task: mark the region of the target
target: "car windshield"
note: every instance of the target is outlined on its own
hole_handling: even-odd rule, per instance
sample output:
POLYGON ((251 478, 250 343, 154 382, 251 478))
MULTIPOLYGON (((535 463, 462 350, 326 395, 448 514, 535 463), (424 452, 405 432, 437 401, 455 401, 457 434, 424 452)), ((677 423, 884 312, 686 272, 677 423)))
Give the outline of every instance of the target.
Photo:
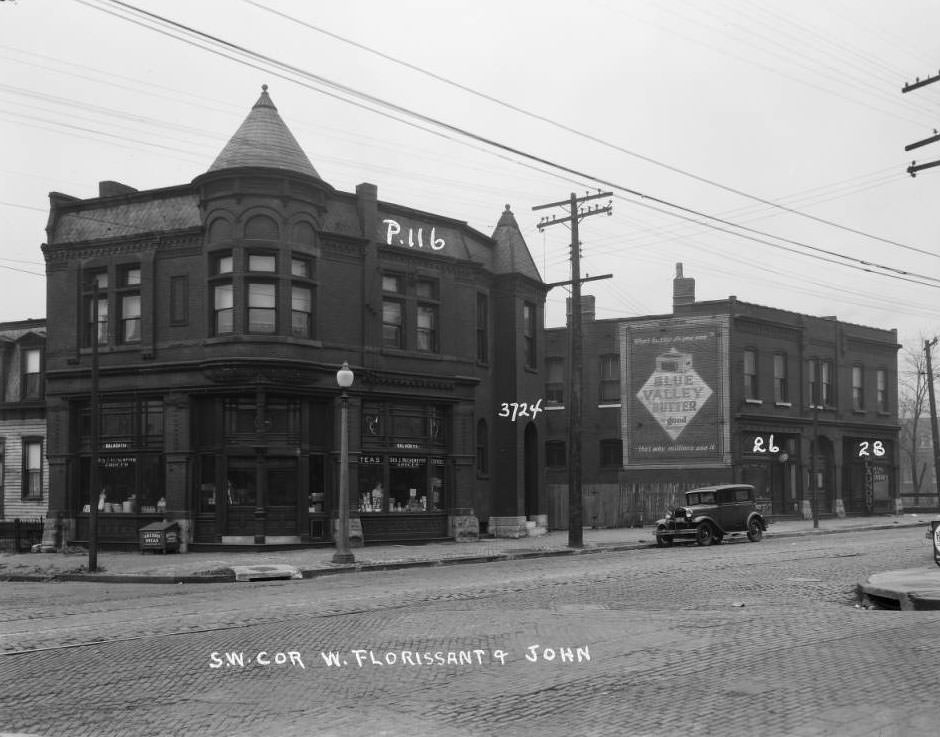
POLYGON ((691 505, 700 504, 715 504, 715 493, 711 491, 706 492, 695 492, 687 494, 687 503, 691 505))

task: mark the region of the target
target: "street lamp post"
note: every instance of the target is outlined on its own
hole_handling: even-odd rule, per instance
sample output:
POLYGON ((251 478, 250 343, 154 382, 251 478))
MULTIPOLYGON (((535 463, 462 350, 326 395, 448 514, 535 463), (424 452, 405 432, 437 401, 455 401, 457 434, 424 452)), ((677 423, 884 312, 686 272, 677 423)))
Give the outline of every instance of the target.
POLYGON ((92 279, 92 324, 90 329, 91 349, 91 383, 89 401, 91 448, 89 479, 88 558, 88 570, 95 573, 98 569, 97 515, 99 500, 99 476, 98 461, 100 436, 99 419, 99 318, 99 284, 96 276, 92 279))
POLYGON ((342 367, 337 371, 336 376, 337 383, 342 390, 341 429, 340 457, 338 527, 336 546, 336 551, 333 556, 333 562, 343 564, 353 563, 355 559, 349 547, 349 501, 348 478, 348 396, 346 390, 353 384, 354 374, 349 368, 348 363, 344 361, 342 367))

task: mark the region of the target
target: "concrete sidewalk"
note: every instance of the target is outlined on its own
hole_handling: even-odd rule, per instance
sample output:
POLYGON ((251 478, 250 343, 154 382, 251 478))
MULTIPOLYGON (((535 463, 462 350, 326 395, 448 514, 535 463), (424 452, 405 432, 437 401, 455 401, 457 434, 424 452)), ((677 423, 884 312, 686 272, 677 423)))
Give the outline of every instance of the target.
MULTIPOLYGON (((98 569, 94 574, 87 571, 88 555, 86 550, 75 550, 65 553, 0 553, 0 581, 92 581, 138 583, 212 583, 279 578, 306 578, 330 574, 424 566, 485 562, 557 555, 572 555, 646 548, 655 544, 654 527, 583 530, 583 549, 568 548, 568 531, 555 531, 539 536, 516 539, 486 538, 467 543, 443 542, 414 545, 379 545, 354 548, 355 563, 342 565, 332 563, 334 548, 313 548, 294 550, 211 553, 161 554, 132 552, 98 551, 98 569)), ((901 527, 928 529, 932 515, 905 514, 820 520, 818 529, 814 529, 811 521, 781 521, 770 525, 766 538, 815 535, 901 527)))

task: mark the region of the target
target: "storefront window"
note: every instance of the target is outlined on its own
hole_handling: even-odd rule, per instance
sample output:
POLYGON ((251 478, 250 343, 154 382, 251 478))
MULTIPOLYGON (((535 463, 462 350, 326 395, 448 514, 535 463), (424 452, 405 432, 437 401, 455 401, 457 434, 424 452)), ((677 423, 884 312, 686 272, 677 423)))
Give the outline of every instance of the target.
POLYGON ((299 439, 300 429, 300 402, 296 400, 280 399, 273 398, 267 400, 265 406, 265 417, 267 421, 266 432, 274 435, 285 436, 299 439))
POLYGON ((254 399, 237 398, 224 400, 224 425, 226 438, 248 435, 252 436, 256 433, 257 405, 254 399))
POLYGON ((384 480, 385 466, 383 456, 364 456, 360 456, 359 469, 359 503, 358 508, 360 512, 382 512, 387 510, 387 497, 384 480))
POLYGON ((90 495, 88 485, 90 477, 90 457, 81 458, 80 497, 77 501, 80 509, 84 508, 93 496, 100 512, 116 512, 156 513, 165 509, 164 459, 159 453, 126 453, 104 453, 98 457, 98 493, 90 495))
POLYGON ((312 513, 321 513, 325 512, 325 489, 326 485, 325 476, 325 465, 323 456, 317 455, 312 455, 309 460, 310 471, 308 505, 308 511, 312 513))
POLYGON ((229 463, 226 488, 227 503, 231 506, 255 506, 257 498, 257 472, 254 458, 250 459, 234 459, 229 463))
POLYGON ((297 472, 297 459, 270 459, 267 466, 267 484, 266 505, 271 506, 296 506, 297 502, 298 483, 297 472))
POLYGON ((446 476, 445 471, 446 466, 444 458, 431 458, 430 481, 430 493, 428 498, 427 507, 427 511, 440 511, 444 509, 445 503, 445 480, 446 476))
POLYGON ((198 461, 199 465, 198 476, 199 481, 198 490, 199 490, 198 511, 205 513, 214 513, 216 509, 216 477, 215 456, 204 454, 199 457, 198 461))
MULTIPOLYGON (((99 402, 99 436, 102 448, 108 450, 148 447, 153 448, 162 446, 164 432, 162 399, 139 400, 106 400, 99 402)), ((78 408, 79 426, 82 446, 86 448, 90 447, 91 434, 89 405, 86 403, 78 408)))
POLYGON ((389 511, 400 512, 419 512, 428 510, 428 488, 427 459, 419 457, 399 456, 390 456, 389 461, 389 511))

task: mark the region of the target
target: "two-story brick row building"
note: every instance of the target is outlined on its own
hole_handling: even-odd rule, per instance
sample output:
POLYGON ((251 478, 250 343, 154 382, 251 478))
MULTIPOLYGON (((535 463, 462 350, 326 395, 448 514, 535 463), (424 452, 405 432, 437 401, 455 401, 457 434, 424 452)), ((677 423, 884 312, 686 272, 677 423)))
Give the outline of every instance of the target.
MULTIPOLYGON (((696 302, 693 279, 684 278, 680 266, 674 284, 673 314, 597 321, 589 311, 584 317, 584 349, 585 361, 583 476, 593 495, 613 495, 600 515, 607 524, 629 522, 661 512, 655 504, 641 508, 645 498, 661 499, 693 485, 731 481, 753 483, 768 510, 777 515, 808 514, 811 497, 810 473, 815 473, 820 514, 859 514, 896 510, 898 494, 897 331, 874 328, 743 302, 737 299, 696 302)), ((565 480, 567 415, 563 396, 566 373, 567 329, 551 329, 546 334, 546 395, 549 399, 546 454, 549 487, 554 500, 565 480)))
POLYGON ((187 540, 196 544, 329 543, 335 513, 340 441, 336 371, 346 361, 356 375, 350 392, 350 508, 368 541, 446 538, 454 513, 525 518, 541 511, 541 438, 533 421, 508 422, 498 416, 499 403, 540 393, 545 288, 508 205, 491 237, 459 220, 379 200, 372 183, 342 193, 323 180, 282 120, 265 88, 246 119, 206 172, 188 184, 145 191, 103 181, 98 198, 78 199, 53 192, 45 252, 48 278, 47 394, 49 419, 50 513, 66 515, 72 540, 87 539, 89 505, 100 500, 99 537, 103 542, 134 543, 139 527, 163 516, 180 522, 187 540), (98 355, 99 489, 90 489, 92 362, 98 355))

